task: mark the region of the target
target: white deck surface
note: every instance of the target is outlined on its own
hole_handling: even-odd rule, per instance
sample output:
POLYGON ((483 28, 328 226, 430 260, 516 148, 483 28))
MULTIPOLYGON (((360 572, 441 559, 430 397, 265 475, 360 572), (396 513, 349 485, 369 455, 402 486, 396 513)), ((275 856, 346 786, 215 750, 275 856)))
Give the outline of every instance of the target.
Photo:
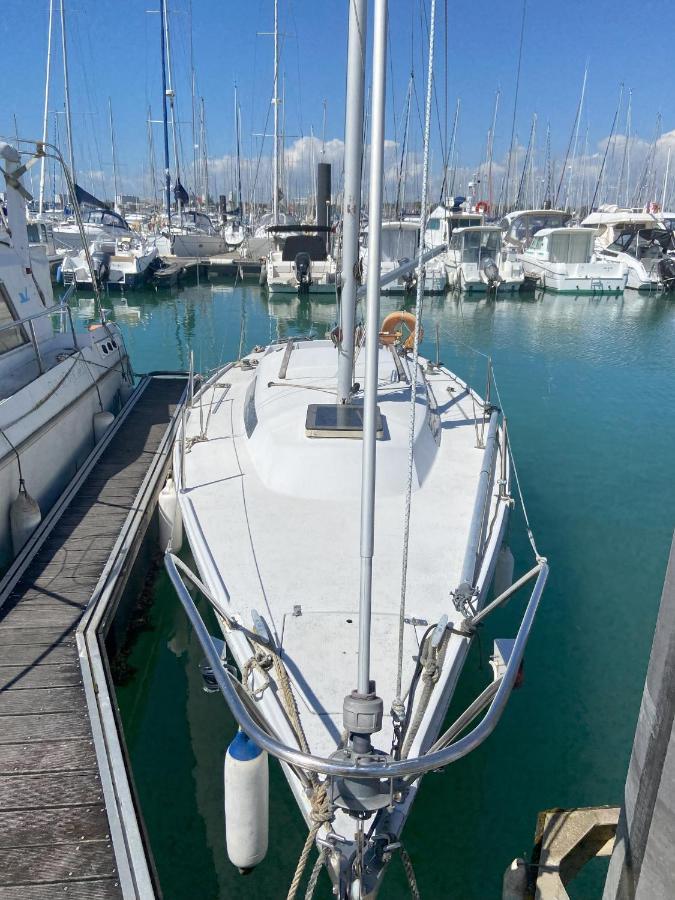
MULTIPOLYGON (((249 358, 258 360, 257 370, 232 367, 203 392, 201 416, 205 424, 212 405, 206 440, 193 443, 185 464, 186 490, 180 495, 186 530, 201 576, 224 603, 229 593, 232 610, 246 627, 252 627, 251 608, 260 612, 281 648, 294 686, 311 752, 329 756, 342 734, 342 697, 356 686, 359 579, 361 440, 306 437, 305 420, 308 403, 333 403, 338 354, 330 342, 298 342, 291 353, 285 380, 278 378, 286 345, 277 345, 249 358), (249 438, 245 432, 244 408, 251 423, 253 389, 257 422, 249 438)), ((423 383, 419 385, 415 445, 415 470, 406 615, 435 624, 443 614, 458 619, 449 594, 458 585, 483 454, 476 444, 475 416, 483 413, 461 382, 442 371, 426 379, 438 414, 428 414, 423 383)), ((388 714, 395 690, 410 387, 398 380, 391 352, 381 349, 379 406, 385 421, 385 439, 378 442, 372 645, 372 674, 388 714)), ((424 626, 406 625, 404 685, 408 685, 424 626)), ((445 668, 467 648, 465 639, 452 636, 445 668)), ((392 724, 388 715, 376 744, 389 751, 392 724)), ((199 400, 187 423, 188 438, 200 432, 199 400)), ((260 703, 271 716, 274 696, 268 690, 260 703)), ((355 380, 363 382, 362 357, 357 361, 355 380)))

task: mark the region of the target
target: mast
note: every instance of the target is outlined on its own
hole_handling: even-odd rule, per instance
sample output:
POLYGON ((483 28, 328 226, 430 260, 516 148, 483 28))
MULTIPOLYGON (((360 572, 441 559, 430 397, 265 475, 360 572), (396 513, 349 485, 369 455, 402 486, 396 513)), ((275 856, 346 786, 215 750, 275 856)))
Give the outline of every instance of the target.
POLYGON ((491 127, 489 133, 488 169, 487 175, 488 185, 488 202, 490 211, 492 214, 493 198, 493 176, 492 172, 493 164, 494 138, 501 90, 496 90, 494 109, 491 127))
POLYGON ((374 550, 374 521, 376 458, 376 423, 379 349, 381 237, 383 190, 386 65, 387 0, 374 0, 374 35, 372 57, 372 110, 371 121, 368 264, 366 318, 365 380, 363 403, 363 443, 361 505, 359 639, 357 691, 364 697, 371 693, 370 668, 370 646, 373 554, 374 550))
POLYGON ((662 211, 666 209, 667 190, 671 157, 671 152, 672 148, 669 146, 668 150, 666 166, 665 171, 663 188, 661 204, 661 209, 662 211))
POLYGON ((349 0, 349 23, 346 110, 345 124, 342 259, 341 284, 341 342, 339 346, 337 391, 337 404, 346 404, 350 399, 353 381, 354 345, 354 330, 358 281, 356 270, 359 259, 359 242, 363 148, 365 69, 367 15, 367 0, 349 0))
MULTIPOLYGON (((176 183, 180 183, 180 166, 178 150, 178 143, 176 123, 175 104, 175 91, 173 87, 169 19, 168 0, 163 0, 163 5, 164 13, 163 17, 164 23, 164 34, 166 58, 166 71, 162 74, 168 77, 168 87, 164 95, 169 98, 170 117, 174 158, 176 170, 176 183)), ((182 224, 182 203, 177 196, 176 201, 180 223, 182 224)))
POLYGON ((202 160, 204 199, 204 206, 208 213, 208 151, 206 137, 206 131, 205 110, 204 97, 200 98, 200 143, 202 160))
POLYGON ((151 106, 148 107, 147 122, 148 152, 151 190, 154 205, 157 205, 157 184, 155 164, 155 155, 152 128, 152 119, 151 106))
POLYGON ((235 102, 235 129, 236 137, 237 159, 237 181, 238 199, 239 217, 241 222, 244 222, 243 213, 242 193, 241 180, 240 140, 240 113, 238 101, 238 94, 236 83, 234 88, 235 102))
POLYGON ((115 142, 114 131, 112 106, 110 96, 109 98, 109 118, 111 142, 114 192, 114 199, 113 208, 117 211, 118 184, 117 171, 117 166, 115 142))
POLYGON ((273 179, 272 189, 273 193, 273 224, 277 226, 279 211, 278 207, 279 195, 279 186, 278 182, 279 172, 279 127, 278 106, 279 102, 278 93, 278 72, 279 60, 278 37, 278 0, 274 0, 274 68, 273 105, 274 110, 273 179))
POLYGON ((167 106, 166 52, 165 33, 165 23, 166 17, 165 0, 159 0, 160 8, 161 50, 162 81, 163 127, 164 158, 165 172, 165 202, 169 232, 171 227, 171 185, 167 106))
POLYGON ((72 180, 75 185, 76 177, 74 158, 71 121, 70 93, 69 86, 67 46, 64 0, 60 0, 61 33, 62 41, 62 51, 64 82, 64 93, 67 133, 69 157, 69 162, 72 180))
POLYGON ((572 192, 576 157, 580 125, 585 95, 588 71, 588 61, 585 68, 581 94, 575 126, 574 142, 572 152, 570 167, 570 171, 565 203, 565 209, 569 207, 570 196, 572 192))
MULTIPOLYGON (((50 82, 51 60, 52 24, 53 20, 53 0, 50 0, 49 7, 48 41, 47 48, 45 91, 42 138, 44 144, 48 138, 48 111, 50 82)), ((43 156, 41 160, 39 191, 39 215, 42 216, 44 209, 44 200, 46 165, 46 157, 43 156)))

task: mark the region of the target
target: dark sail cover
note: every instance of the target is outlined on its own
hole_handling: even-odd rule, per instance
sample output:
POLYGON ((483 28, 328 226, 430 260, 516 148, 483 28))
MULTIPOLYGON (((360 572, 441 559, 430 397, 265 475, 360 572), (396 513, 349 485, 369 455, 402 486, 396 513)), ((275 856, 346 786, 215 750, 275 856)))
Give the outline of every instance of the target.
POLYGON ((106 209, 109 208, 108 204, 104 203, 88 192, 83 189, 79 185, 75 184, 75 194, 77 201, 80 205, 88 205, 93 207, 106 209))
POLYGON ((181 181, 177 181, 174 187, 174 194, 176 201, 184 205, 189 203, 189 196, 187 192, 180 182, 181 181))

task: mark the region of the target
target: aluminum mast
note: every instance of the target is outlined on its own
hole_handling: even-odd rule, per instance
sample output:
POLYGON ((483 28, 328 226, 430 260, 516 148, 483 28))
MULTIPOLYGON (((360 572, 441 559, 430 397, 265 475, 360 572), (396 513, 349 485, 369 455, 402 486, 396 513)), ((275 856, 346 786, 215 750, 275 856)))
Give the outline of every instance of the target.
POLYGON ((343 221, 341 319, 341 337, 338 362, 337 403, 342 404, 348 402, 352 390, 353 374, 356 295, 358 287, 356 269, 359 257, 359 242, 363 145, 363 128, 367 11, 367 0, 350 0, 344 164, 343 221))
MULTIPOLYGON (((51 49, 52 33, 53 11, 53 0, 50 0, 49 9, 48 41, 47 48, 46 75, 42 139, 45 144, 48 138, 48 111, 50 80, 51 62, 51 49)), ((39 214, 42 215, 44 210, 44 198, 46 167, 46 158, 44 155, 41 160, 39 190, 39 214)))
POLYGON ((69 86, 67 47, 64 0, 60 0, 61 32, 64 81, 64 95, 69 158, 69 162, 73 184, 76 184, 76 176, 74 160, 71 120, 70 93, 69 86))

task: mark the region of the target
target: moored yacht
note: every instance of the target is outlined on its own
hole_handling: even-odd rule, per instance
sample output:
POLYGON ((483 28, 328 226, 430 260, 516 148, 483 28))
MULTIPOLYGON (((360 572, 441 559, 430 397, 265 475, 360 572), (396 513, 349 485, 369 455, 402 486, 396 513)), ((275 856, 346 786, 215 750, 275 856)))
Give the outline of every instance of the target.
MULTIPOLYGON (((386 278, 389 273, 416 259, 419 247, 420 221, 400 220, 382 222, 379 243, 381 257, 380 262, 381 277, 386 278)), ((424 287, 425 293, 442 293, 447 285, 446 273, 440 258, 436 257, 425 264, 424 287)), ((416 273, 411 267, 408 272, 382 286, 382 292, 386 294, 410 294, 416 285, 416 273)), ((366 281, 370 264, 370 222, 363 235, 362 242, 363 276, 366 281)))
POLYGON ((613 211, 600 211, 592 213, 583 220, 582 226, 593 230, 595 237, 595 247, 598 258, 613 261, 624 266, 627 273, 626 288, 641 291, 675 290, 675 284, 675 235, 654 214, 617 210, 613 211))
POLYGON ((270 236, 274 241, 273 249, 268 254, 265 267, 267 288, 271 294, 287 293, 315 294, 328 293, 335 294, 337 289, 337 263, 332 255, 327 241, 332 231, 331 227, 310 226, 273 226, 268 229, 270 236), (290 235, 285 233, 288 227, 294 229, 290 235))
MULTIPOLYGON (((486 604, 512 504, 509 444, 501 411, 445 366, 420 356, 421 321, 407 311, 394 311, 380 321, 380 243, 391 231, 382 227, 386 45, 386 1, 375 3, 370 156, 369 253, 365 335, 356 322, 363 123, 365 3, 351 3, 345 148, 341 320, 330 341, 289 340, 257 348, 214 373, 197 392, 186 413, 173 453, 175 499, 198 574, 174 555, 170 537, 165 558, 167 570, 207 657, 207 676, 222 692, 241 729, 227 749, 224 765, 226 836, 229 859, 244 872, 264 859, 268 841, 269 784, 266 753, 277 757, 309 829, 288 896, 294 899, 314 844, 319 852, 309 876, 308 896, 324 866, 339 900, 375 898, 392 855, 399 850, 410 868, 400 837, 425 772, 444 767, 477 747, 494 729, 514 684, 549 568, 532 543, 536 565, 522 578, 486 604), (497 642, 492 660, 494 679, 449 729, 442 726, 477 626, 519 588, 536 579, 516 640, 497 642), (223 638, 210 636, 183 579, 199 590, 214 609, 223 638), (459 737, 486 708, 486 715, 467 735, 459 737)), ((428 160, 431 83, 427 85, 425 156, 428 160)), ((421 209, 425 216, 429 174, 425 164, 421 209)), ((402 268, 420 268, 425 254, 419 252, 402 268)), ((416 310, 422 313, 422 278, 417 280, 416 310)))
POLYGON ((7 214, 0 216, 0 567, 7 565, 25 542, 105 430, 132 387, 133 380, 123 340, 117 327, 109 323, 83 333, 75 333, 67 304, 55 303, 44 245, 29 246, 26 222, 25 190, 15 173, 25 157, 8 144, 0 144, 0 156, 5 173, 7 214))
POLYGON ((136 288, 145 283, 155 270, 158 260, 158 251, 155 241, 139 234, 117 239, 99 238, 89 246, 89 259, 84 249, 75 254, 66 253, 60 266, 63 279, 65 285, 74 283, 80 288, 91 288, 92 270, 89 260, 93 262, 93 270, 100 285, 105 285, 108 289, 128 290, 136 288))
POLYGON ((181 215, 176 214, 172 218, 171 228, 163 231, 162 237, 157 238, 157 245, 162 255, 172 254, 181 258, 194 258, 216 256, 225 253, 228 249, 226 240, 221 231, 216 228, 208 215, 200 210, 182 210, 181 215))
POLYGON ((447 250, 444 257, 449 286, 461 292, 480 291, 512 292, 520 289, 524 280, 523 267, 512 248, 502 247, 502 232, 499 226, 477 225, 479 226, 459 227, 453 230, 447 250))
POLYGON ((545 228, 560 228, 565 226, 571 221, 572 214, 562 210, 544 209, 542 210, 525 210, 515 211, 507 214, 500 220, 499 225, 504 233, 504 242, 506 246, 514 247, 518 253, 527 248, 535 234, 545 228))
POLYGON ((536 280, 537 284, 547 290, 573 294, 596 293, 621 293, 626 285, 627 269, 620 261, 608 257, 598 258, 595 253, 593 232, 586 228, 546 228, 538 231, 530 242, 528 247, 519 254, 526 277, 536 280))
MULTIPOLYGON (((93 209, 82 209, 81 216, 85 238, 88 243, 101 238, 114 239, 131 237, 133 233, 129 225, 123 217, 114 211, 106 208, 95 208, 93 209)), ((53 237, 57 250, 82 250, 82 236, 78 222, 74 218, 66 221, 53 225, 53 237)))

